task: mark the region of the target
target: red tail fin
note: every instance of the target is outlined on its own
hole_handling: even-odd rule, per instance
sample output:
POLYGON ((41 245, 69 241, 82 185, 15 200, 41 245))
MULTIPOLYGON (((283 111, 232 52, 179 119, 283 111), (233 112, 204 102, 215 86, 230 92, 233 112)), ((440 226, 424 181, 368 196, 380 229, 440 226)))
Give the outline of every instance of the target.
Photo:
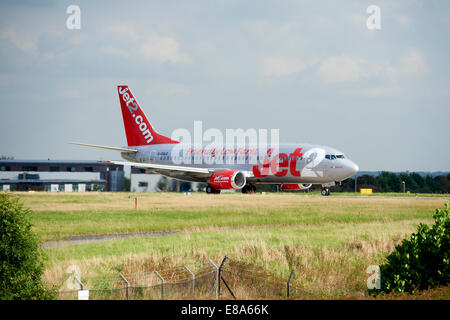
POLYGON ((121 107, 128 146, 136 146, 158 144, 173 144, 179 142, 161 135, 154 130, 129 89, 127 85, 119 85, 118 88, 119 99, 121 104, 121 107))

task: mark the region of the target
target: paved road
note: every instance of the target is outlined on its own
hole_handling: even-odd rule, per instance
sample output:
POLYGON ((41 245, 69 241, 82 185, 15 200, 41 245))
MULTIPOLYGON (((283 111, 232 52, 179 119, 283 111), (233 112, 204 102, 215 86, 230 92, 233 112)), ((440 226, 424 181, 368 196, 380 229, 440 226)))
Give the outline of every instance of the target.
POLYGON ((159 237, 171 234, 178 233, 178 231, 169 231, 165 232, 153 232, 137 233, 115 234, 91 235, 72 236, 68 237, 68 240, 57 241, 53 241, 45 242, 41 244, 43 248, 48 248, 67 245, 87 243, 98 242, 106 241, 119 238, 142 237, 159 237))

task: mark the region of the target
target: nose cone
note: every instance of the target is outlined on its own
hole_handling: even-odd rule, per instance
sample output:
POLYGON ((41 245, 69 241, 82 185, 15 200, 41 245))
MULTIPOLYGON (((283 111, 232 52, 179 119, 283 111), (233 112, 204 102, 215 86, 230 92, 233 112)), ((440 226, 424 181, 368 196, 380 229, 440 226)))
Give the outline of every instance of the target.
POLYGON ((350 160, 349 161, 348 167, 349 173, 351 176, 355 174, 359 171, 359 168, 357 164, 350 160))

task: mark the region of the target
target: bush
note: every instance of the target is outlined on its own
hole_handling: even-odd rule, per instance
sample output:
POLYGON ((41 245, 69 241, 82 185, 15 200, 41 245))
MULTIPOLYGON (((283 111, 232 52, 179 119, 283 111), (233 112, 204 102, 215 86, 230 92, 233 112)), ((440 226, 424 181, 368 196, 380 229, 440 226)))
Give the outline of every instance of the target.
POLYGON ((50 299, 54 298, 54 293, 44 285, 41 278, 43 273, 43 255, 42 251, 38 246, 36 237, 32 231, 28 217, 31 211, 19 203, 19 199, 6 193, 0 193, 0 300, 23 299, 29 300, 34 299, 50 299))
POLYGON ((450 217, 449 213, 450 209, 450 203, 446 203, 445 209, 437 209, 433 217, 435 221, 431 228, 424 224, 419 225, 416 233, 412 234, 409 239, 403 240, 387 258, 387 264, 380 266, 381 276, 381 291, 387 292, 407 292, 412 293, 417 289, 421 290, 440 285, 447 285, 450 281, 450 217))

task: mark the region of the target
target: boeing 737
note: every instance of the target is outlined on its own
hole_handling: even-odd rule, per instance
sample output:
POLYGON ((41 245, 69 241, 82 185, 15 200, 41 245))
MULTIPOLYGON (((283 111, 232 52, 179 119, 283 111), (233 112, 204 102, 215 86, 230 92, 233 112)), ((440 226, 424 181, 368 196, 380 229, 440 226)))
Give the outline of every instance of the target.
POLYGON ((235 145, 231 147, 216 147, 210 144, 201 146, 189 145, 174 140, 160 134, 154 130, 129 88, 125 85, 118 85, 118 92, 128 146, 124 147, 114 147, 73 142, 78 145, 99 148, 121 152, 121 157, 127 161, 107 161, 114 164, 128 165, 145 169, 150 172, 154 172, 164 176, 183 181, 206 183, 206 194, 218 193, 222 190, 231 189, 239 190, 243 193, 252 193, 256 191, 255 184, 278 184, 281 190, 304 190, 310 188, 312 184, 322 184, 322 195, 326 196, 330 194, 330 187, 340 183, 358 172, 358 166, 340 151, 330 147, 301 143, 281 143, 276 147, 269 145, 265 147, 258 145, 235 145))

